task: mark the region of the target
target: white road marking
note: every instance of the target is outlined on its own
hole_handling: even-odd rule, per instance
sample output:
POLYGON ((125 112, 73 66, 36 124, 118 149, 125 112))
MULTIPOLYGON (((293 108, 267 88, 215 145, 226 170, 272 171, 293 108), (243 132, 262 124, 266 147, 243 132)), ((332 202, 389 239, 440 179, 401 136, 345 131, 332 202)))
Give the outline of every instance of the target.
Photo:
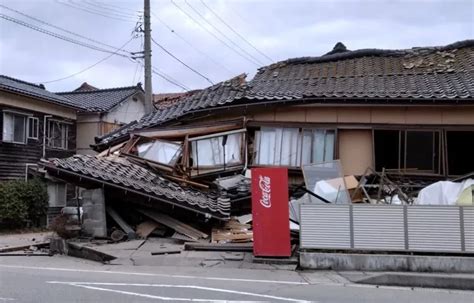
POLYGON ((13 301, 17 299, 11 298, 0 297, 0 301, 13 301))
POLYGON ((151 298, 163 300, 195 301, 216 301, 221 302, 224 300, 202 299, 182 298, 168 297, 164 297, 146 294, 132 292, 91 286, 89 285, 110 286, 133 286, 146 287, 169 288, 185 288, 203 290, 207 291, 227 293, 234 294, 251 296, 282 301, 299 302, 309 302, 303 300, 285 297, 261 294, 227 289, 189 285, 156 284, 130 283, 118 283, 96 282, 76 282, 54 281, 49 281, 46 283, 55 284, 64 284, 98 290, 114 292, 151 298))
POLYGON ((201 276, 179 275, 174 275, 151 273, 128 272, 118 271, 92 270, 64 268, 44 267, 24 266, 14 265, 0 265, 0 267, 9 268, 46 270, 55 271, 83 272, 90 273, 117 274, 127 275, 144 276, 155 276, 160 277, 189 279, 212 280, 216 280, 220 281, 224 280, 229 281, 243 282, 260 283, 284 284, 293 285, 307 285, 311 284, 307 282, 293 281, 268 280, 250 279, 245 279, 222 277, 209 277, 201 276))

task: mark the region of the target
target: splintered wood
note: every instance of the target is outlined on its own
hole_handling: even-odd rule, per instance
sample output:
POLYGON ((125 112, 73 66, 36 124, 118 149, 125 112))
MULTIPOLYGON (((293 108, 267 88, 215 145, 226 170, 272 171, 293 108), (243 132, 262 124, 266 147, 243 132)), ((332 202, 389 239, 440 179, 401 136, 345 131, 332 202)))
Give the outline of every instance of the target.
POLYGON ((233 218, 226 223, 222 228, 213 228, 212 235, 211 239, 213 243, 236 243, 253 242, 253 233, 251 230, 251 224, 244 224, 240 223, 237 219, 233 218))

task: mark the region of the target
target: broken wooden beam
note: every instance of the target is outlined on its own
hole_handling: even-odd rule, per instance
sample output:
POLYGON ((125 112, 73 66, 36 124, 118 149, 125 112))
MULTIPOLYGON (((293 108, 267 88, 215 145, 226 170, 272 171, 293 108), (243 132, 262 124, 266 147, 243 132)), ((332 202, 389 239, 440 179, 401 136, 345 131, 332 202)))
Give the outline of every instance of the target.
POLYGON ((150 210, 138 209, 139 212, 159 223, 168 227, 195 240, 198 240, 202 238, 207 238, 208 234, 202 232, 180 221, 162 213, 150 210))
POLYGON ((4 247, 0 248, 0 253, 4 253, 22 250, 27 250, 32 246, 39 248, 45 247, 49 245, 50 243, 49 241, 45 241, 45 242, 36 243, 23 245, 14 246, 4 247))
POLYGON ((110 207, 106 207, 107 214, 109 214, 112 218, 120 227, 127 235, 128 239, 134 239, 136 238, 136 234, 134 230, 131 227, 115 210, 110 207))
POLYGON ((157 223, 154 221, 148 220, 141 223, 137 226, 136 231, 137 235, 142 238, 147 238, 154 230, 160 226, 161 225, 157 223))

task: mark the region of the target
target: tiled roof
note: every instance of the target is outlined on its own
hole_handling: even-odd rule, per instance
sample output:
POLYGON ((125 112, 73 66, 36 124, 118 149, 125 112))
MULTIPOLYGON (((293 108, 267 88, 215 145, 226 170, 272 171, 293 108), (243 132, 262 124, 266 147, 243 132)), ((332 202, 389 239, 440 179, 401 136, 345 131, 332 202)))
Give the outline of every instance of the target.
POLYGON ((45 101, 59 105, 68 107, 77 108, 77 105, 69 100, 63 97, 48 91, 47 91, 43 85, 39 85, 20 80, 6 76, 0 74, 0 90, 7 91, 13 93, 40 99, 45 101))
POLYGON ((441 47, 414 48, 405 50, 385 50, 369 49, 349 51, 339 45, 339 50, 319 57, 307 57, 285 60, 260 69, 253 80, 249 82, 249 89, 246 94, 247 99, 272 100, 278 99, 295 100, 306 98, 371 98, 404 99, 465 99, 474 97, 474 40, 468 40, 441 47))
POLYGON ((74 90, 74 92, 83 91, 81 92, 86 91, 94 91, 99 89, 91 85, 86 82, 82 83, 78 88, 74 90))
POLYGON ((156 109, 162 109, 175 105, 180 102, 184 100, 188 97, 200 91, 201 90, 191 90, 191 91, 176 93, 168 93, 154 94, 153 97, 153 102, 156 109))
POLYGON ((142 87, 138 85, 136 86, 123 87, 106 89, 85 90, 66 92, 55 93, 69 100, 85 111, 94 112, 107 112, 130 96, 139 91, 143 91, 142 87))
POLYGON ((43 164, 48 171, 57 171, 77 175, 92 180, 97 183, 101 184, 105 183, 111 186, 115 186, 128 189, 135 192, 140 195, 151 196, 162 202, 168 203, 197 212, 207 214, 213 217, 221 219, 228 218, 230 214, 230 201, 226 200, 221 201, 217 199, 217 194, 212 192, 206 193, 189 188, 182 188, 178 184, 163 178, 155 174, 150 171, 135 164, 131 163, 124 158, 114 161, 104 158, 97 158, 93 156, 83 155, 76 155, 71 157, 63 159, 52 159, 48 162, 43 164))
POLYGON ((286 101, 320 100, 333 104, 345 99, 351 102, 378 102, 382 100, 394 103, 409 100, 427 101, 436 100, 446 103, 450 100, 472 102, 474 97, 474 40, 465 40, 441 47, 414 48, 405 50, 362 49, 349 52, 342 43, 338 43, 332 51, 320 57, 305 57, 286 60, 261 68, 251 81, 245 82, 243 76, 212 86, 171 106, 145 116, 139 121, 125 126, 96 140, 97 144, 106 144, 119 138, 126 137, 128 132, 144 128, 152 127, 204 108, 224 107, 233 102, 256 105, 260 102, 281 100, 286 101))
POLYGON ((128 135, 129 132, 153 126, 175 119, 195 110, 220 106, 224 105, 244 96, 245 86, 245 75, 243 74, 229 80, 219 83, 190 95, 183 98, 176 105, 158 110, 144 116, 137 122, 132 122, 96 140, 101 143, 106 143, 120 137, 128 135))

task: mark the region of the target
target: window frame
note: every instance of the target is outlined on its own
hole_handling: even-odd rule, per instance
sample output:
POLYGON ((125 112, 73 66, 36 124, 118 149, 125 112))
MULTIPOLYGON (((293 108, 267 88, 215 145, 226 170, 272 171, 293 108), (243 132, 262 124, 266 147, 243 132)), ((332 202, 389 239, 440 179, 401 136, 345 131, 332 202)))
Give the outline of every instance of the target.
POLYGON ((26 145, 28 140, 27 136, 28 132, 28 118, 32 115, 26 113, 14 111, 6 110, 3 111, 2 132, 2 142, 9 143, 26 145), (14 123, 15 116, 21 116, 24 120, 24 126, 23 137, 24 141, 15 141, 15 121, 14 123), (9 115, 13 116, 13 123, 12 127, 13 131, 13 136, 12 140, 6 140, 4 134, 5 134, 4 129, 5 131, 5 120, 6 122, 5 115, 9 115))
POLYGON ((71 123, 64 121, 52 119, 48 119, 48 128, 47 145, 49 149, 67 150, 68 148, 69 132, 69 127, 71 123), (53 123, 57 123, 58 125, 62 125, 62 129, 65 129, 65 138, 63 138, 63 135, 61 131, 61 142, 63 142, 60 147, 52 145, 55 139, 51 137, 51 135, 52 127, 53 123))
MULTIPOLYGON (((312 162, 315 151, 313 149, 315 139, 314 134, 318 131, 322 131, 324 135, 323 160, 322 162, 332 161, 336 160, 337 150, 337 128, 327 127, 294 126, 285 127, 273 125, 270 126, 262 125, 254 132, 254 144, 252 154, 252 166, 267 167, 287 167, 291 169, 300 169, 303 165, 307 165, 308 163, 303 163, 303 153, 304 133, 310 131, 311 135, 311 140, 310 144, 311 150, 309 151, 310 163, 317 163, 318 162, 312 162), (261 140, 259 136, 258 140, 256 135, 261 136, 261 128, 271 128, 284 130, 285 129, 297 129, 298 131, 296 155, 296 166, 280 164, 264 164, 257 163, 259 157, 261 140), (326 159, 327 143, 327 137, 328 131, 332 133, 334 137, 333 142, 331 159, 326 159)), ((281 150, 280 148, 280 162, 281 164, 281 150)))
POLYGON ((372 128, 373 160, 373 166, 375 170, 377 166, 377 162, 375 140, 375 131, 394 131, 398 132, 398 156, 397 154, 398 162, 398 167, 389 169, 389 170, 401 172, 405 174, 420 175, 437 175, 435 176, 445 175, 446 169, 444 164, 446 155, 444 148, 445 142, 445 136, 442 128, 415 128, 411 127, 403 128, 393 128, 382 127, 380 128, 372 128), (437 162, 433 157, 431 170, 414 170, 407 167, 408 139, 407 139, 409 131, 410 133, 423 132, 430 132, 433 136, 432 150, 437 152, 437 162), (438 145, 436 148, 436 136, 438 136, 438 145))
POLYGON ((39 118, 37 117, 29 116, 27 119, 27 140, 30 139, 38 140, 39 138, 39 118), (30 132, 31 128, 31 122, 35 120, 36 126, 34 130, 36 132, 36 136, 31 136, 30 132))
POLYGON ((191 170, 196 171, 199 175, 199 171, 211 170, 215 169, 220 170, 225 170, 230 169, 236 167, 240 167, 244 165, 245 161, 246 139, 247 132, 246 128, 240 129, 206 135, 195 137, 189 138, 187 144, 189 144, 188 151, 189 149, 189 157, 193 157, 193 146, 194 144, 198 145, 198 142, 226 136, 241 134, 240 143, 240 162, 236 163, 227 163, 225 158, 223 158, 223 164, 213 165, 199 165, 199 153, 200 152, 196 151, 196 159, 192 160, 196 162, 189 166, 191 170))

